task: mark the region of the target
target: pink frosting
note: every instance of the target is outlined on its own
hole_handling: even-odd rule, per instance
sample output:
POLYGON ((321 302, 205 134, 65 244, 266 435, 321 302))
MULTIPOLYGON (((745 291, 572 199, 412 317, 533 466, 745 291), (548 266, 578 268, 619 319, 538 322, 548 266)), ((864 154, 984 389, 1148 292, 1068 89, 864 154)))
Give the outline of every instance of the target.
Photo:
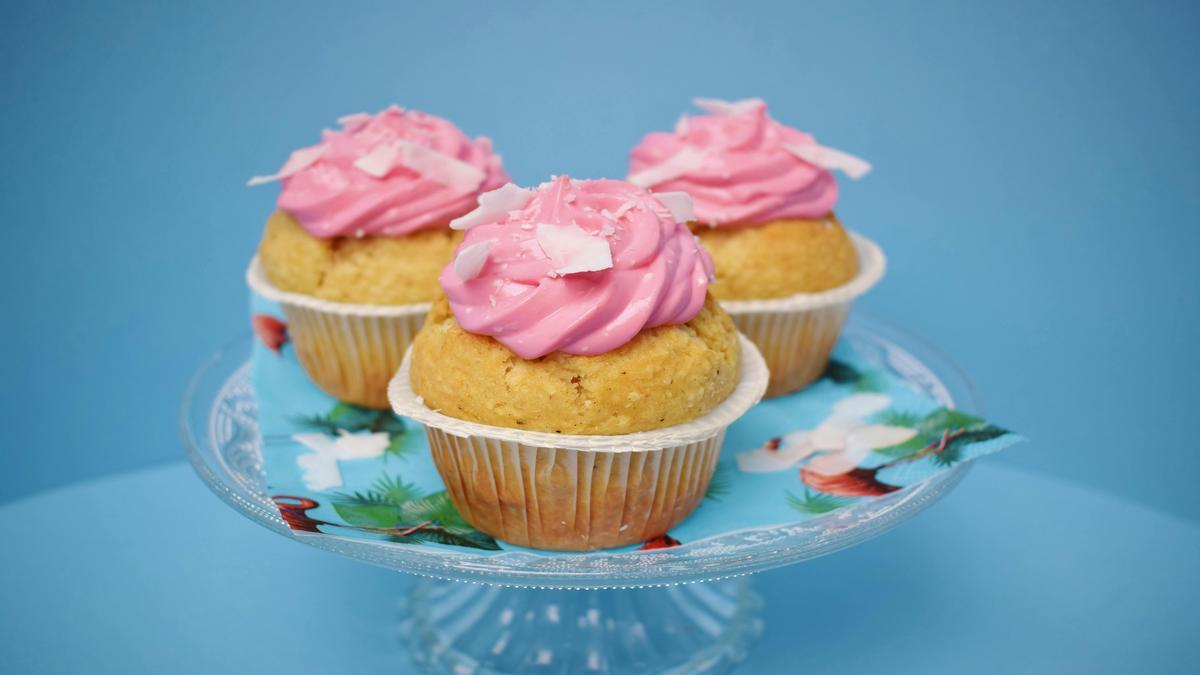
POLYGON ((475 208, 477 196, 510 180, 488 138, 470 139, 451 123, 437 116, 392 106, 373 116, 363 113, 342 117, 340 131, 325 130, 320 144, 297 151, 277 175, 253 180, 251 184, 277 178, 283 180, 277 207, 293 216, 310 234, 321 238, 370 235, 403 236, 422 229, 442 227, 451 219, 475 208))
MULTIPOLYGON (((631 341, 643 328, 686 323, 702 309, 713 270, 711 258, 686 227, 686 195, 673 195, 662 200, 645 190, 620 180, 575 181, 560 176, 522 195, 518 188, 506 186, 505 212, 482 218, 468 230, 455 260, 443 270, 440 279, 458 323, 469 332, 491 336, 526 360, 559 351, 584 355, 602 354, 631 341)), ((485 195, 479 212, 484 213, 489 198, 485 195)))
POLYGON ((789 146, 818 146, 812 136, 781 124, 770 117, 764 101, 752 99, 735 103, 696 101, 715 114, 682 117, 673 132, 650 132, 630 155, 630 180, 649 189, 688 192, 693 198, 698 222, 712 226, 741 226, 759 224, 782 218, 819 218, 831 212, 838 196, 838 186, 832 172, 801 158, 789 146))

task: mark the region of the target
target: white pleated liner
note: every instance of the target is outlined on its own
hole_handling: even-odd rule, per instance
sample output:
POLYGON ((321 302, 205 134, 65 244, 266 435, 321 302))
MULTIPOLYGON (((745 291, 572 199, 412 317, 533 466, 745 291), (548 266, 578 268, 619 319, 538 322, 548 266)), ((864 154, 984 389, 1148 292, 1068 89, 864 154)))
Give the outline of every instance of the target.
POLYGON ((434 460, 458 512, 477 529, 509 543, 532 548, 579 551, 618 547, 643 542, 665 533, 689 515, 700 502, 714 473, 725 431, 707 439, 654 451, 617 453, 601 450, 577 450, 541 447, 477 436, 461 437, 430 426, 426 429, 434 460))
POLYGON ((776 396, 796 391, 817 379, 825 368, 855 298, 867 291, 881 279, 886 269, 886 259, 881 249, 872 241, 854 233, 850 233, 859 261, 859 271, 852 280, 836 288, 816 293, 803 293, 779 299, 722 301, 722 305, 731 316, 737 328, 759 347, 771 373, 767 396, 776 396))
POLYGON ((664 533, 688 516, 700 502, 713 475, 727 427, 763 398, 769 375, 760 353, 745 336, 739 336, 741 351, 739 382, 729 397, 706 415, 690 422, 658 430, 611 436, 570 435, 528 431, 479 424, 453 418, 431 409, 412 391, 409 379, 411 350, 388 387, 393 411, 424 424, 435 462, 456 509, 476 528, 504 541, 532 548, 575 551, 617 547, 645 541, 664 533))
POLYGON ((325 392, 339 400, 375 408, 388 408, 387 385, 399 366, 408 347, 423 324, 430 305, 423 303, 389 306, 339 303, 277 289, 267 278, 256 256, 246 272, 248 286, 257 293, 280 304, 287 318, 288 332, 299 360, 310 378, 325 392))
POLYGON ((850 310, 851 303, 847 302, 831 306, 800 311, 751 313, 732 315, 735 326, 760 348, 771 374, 766 396, 773 397, 796 391, 816 380, 824 370, 850 310))

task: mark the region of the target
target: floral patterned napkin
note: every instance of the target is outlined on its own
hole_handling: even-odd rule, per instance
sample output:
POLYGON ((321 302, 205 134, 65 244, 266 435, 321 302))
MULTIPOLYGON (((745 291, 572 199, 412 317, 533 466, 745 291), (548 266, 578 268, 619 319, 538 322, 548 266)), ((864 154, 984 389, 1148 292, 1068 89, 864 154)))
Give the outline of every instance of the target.
MULTIPOLYGON (((822 379, 800 393, 762 402, 728 429, 721 459, 704 501, 693 515, 663 537, 626 550, 675 546, 731 533, 815 518, 862 500, 870 500, 920 482, 952 466, 1004 449, 1023 438, 974 416, 954 410, 948 394, 929 370, 896 346, 878 340, 843 339, 822 379)), ((520 550, 474 529, 455 511, 433 464, 422 428, 411 420, 337 401, 320 392, 307 378, 289 345, 286 324, 278 305, 256 296, 252 298, 252 323, 257 337, 252 358, 252 380, 258 404, 263 461, 269 493, 287 522, 297 534, 333 534, 478 553, 520 550)), ((547 556, 582 554, 536 552, 547 556)))

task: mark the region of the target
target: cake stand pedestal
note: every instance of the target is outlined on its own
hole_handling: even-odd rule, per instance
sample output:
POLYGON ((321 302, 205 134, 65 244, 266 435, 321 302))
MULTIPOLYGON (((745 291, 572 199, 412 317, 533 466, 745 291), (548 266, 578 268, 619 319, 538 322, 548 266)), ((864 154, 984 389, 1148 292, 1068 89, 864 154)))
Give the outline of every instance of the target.
POLYGON ((413 657, 426 671, 437 673, 719 673, 743 659, 761 631, 761 600, 749 587, 748 578, 652 588, 614 590, 522 589, 421 579, 410 592, 401 631, 413 657))
MULTIPOLYGON (((245 366, 251 349, 250 338, 240 339, 210 358, 196 373, 186 392, 181 411, 182 434, 192 466, 213 492, 245 517, 291 539, 372 564, 420 576, 404 603, 399 632, 417 665, 428 672, 460 675, 512 673, 726 673, 747 655, 762 629, 761 602, 745 575, 818 557, 868 540, 909 519, 952 489, 966 475, 971 463, 961 464, 922 483, 803 522, 731 533, 673 548, 554 556, 523 552, 489 555, 320 534, 296 534, 287 526, 267 493, 262 469, 256 406, 245 366)), ((970 382, 951 362, 934 349, 890 326, 855 316, 844 337, 882 351, 891 367, 905 371, 907 379, 944 405, 979 413, 979 403, 970 382)))

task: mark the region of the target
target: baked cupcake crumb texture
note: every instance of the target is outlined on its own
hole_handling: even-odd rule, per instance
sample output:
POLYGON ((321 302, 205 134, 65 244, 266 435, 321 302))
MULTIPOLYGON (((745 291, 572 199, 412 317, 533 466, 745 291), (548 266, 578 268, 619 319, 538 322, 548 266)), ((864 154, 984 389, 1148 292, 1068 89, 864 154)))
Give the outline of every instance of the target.
POLYGON ((413 345, 411 376, 412 389, 422 397, 426 405, 452 417, 495 426, 553 433, 617 435, 649 430, 686 422, 705 414, 730 395, 738 381, 740 358, 737 333, 729 316, 711 298, 689 323, 647 329, 620 347, 600 355, 584 356, 557 352, 532 360, 525 360, 491 338, 468 333, 458 325, 445 299, 436 301, 413 345))
POLYGON ((442 293, 436 279, 446 261, 451 259, 455 248, 462 239, 462 233, 445 228, 420 230, 403 237, 345 237, 321 239, 311 236, 288 214, 277 210, 268 220, 259 249, 259 257, 268 279, 281 290, 308 295, 327 300, 354 304, 397 305, 428 302, 442 293))
POLYGON ((721 300, 743 300, 781 298, 796 294, 824 291, 846 283, 856 276, 859 264, 853 242, 833 213, 822 219, 789 219, 772 221, 753 228, 711 228, 703 225, 693 226, 693 230, 712 255, 718 278, 710 287, 712 294, 721 300))

